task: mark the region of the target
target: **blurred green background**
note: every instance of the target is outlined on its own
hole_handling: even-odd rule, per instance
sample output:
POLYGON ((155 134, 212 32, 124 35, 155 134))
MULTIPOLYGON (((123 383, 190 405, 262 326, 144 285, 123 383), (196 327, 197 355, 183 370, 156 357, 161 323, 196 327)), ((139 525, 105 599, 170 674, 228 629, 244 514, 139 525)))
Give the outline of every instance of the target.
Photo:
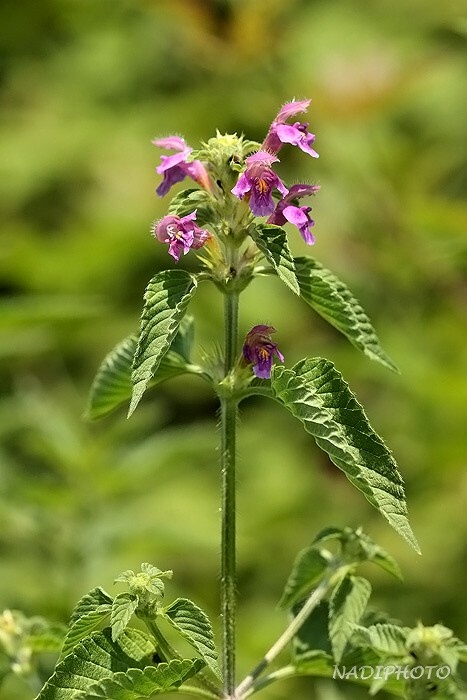
MULTIPOLYGON (((238 131, 260 142, 280 104, 292 98, 314 98, 308 115, 320 157, 317 162, 294 149, 284 150, 280 173, 289 182, 308 180, 323 187, 314 201, 316 247, 309 252, 295 231, 292 247, 296 254, 312 253, 347 283, 371 316, 384 347, 402 370, 399 377, 368 361, 273 279, 256 281, 243 296, 241 332, 258 323, 273 323, 288 365, 307 355, 325 355, 334 361, 366 408, 373 426, 391 446, 406 481, 410 517, 424 554, 417 557, 333 466, 295 422, 270 401, 245 403, 239 434, 239 674, 247 673, 283 627, 283 616, 275 606, 296 553, 326 524, 361 526, 399 560, 406 579, 403 585, 376 571, 367 571, 374 587, 373 602, 408 625, 443 623, 467 639, 467 432, 466 428, 467 178, 467 19, 465 3, 428 0, 73 0, 24 0, 0 4, 1 68, 1 243, 0 384, 0 605, 66 622, 75 601, 94 585, 110 588, 117 573, 145 561, 176 572, 167 595, 188 595, 209 611, 218 628, 219 531, 216 403, 204 384, 188 377, 163 384, 127 422, 124 409, 94 425, 81 419, 90 385, 101 359, 121 338, 137 329, 143 291, 150 276, 173 262, 148 234, 151 222, 165 213, 167 201, 156 198, 158 152, 149 141, 157 136, 179 133, 194 147, 219 131, 238 131)), ((223 328, 220 304, 204 286, 193 303, 199 348, 209 349, 223 328)), ((264 698, 310 697, 311 680, 269 688, 264 698)), ((29 700, 33 693, 21 679, 10 678, 0 690, 0 700, 29 700)), ((314 696, 335 700, 322 684, 314 696)), ((183 259, 184 267, 197 264, 193 255, 183 259)), ((364 697, 358 689, 345 696, 364 697)))

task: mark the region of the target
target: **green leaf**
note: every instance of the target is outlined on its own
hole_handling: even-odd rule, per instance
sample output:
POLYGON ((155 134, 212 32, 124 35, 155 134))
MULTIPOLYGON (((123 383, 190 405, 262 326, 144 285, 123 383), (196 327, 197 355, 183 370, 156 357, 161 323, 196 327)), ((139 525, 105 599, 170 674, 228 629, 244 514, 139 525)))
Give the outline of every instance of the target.
POLYGON ((368 317, 358 301, 343 282, 339 280, 336 276, 313 259, 306 257, 297 257, 294 261, 300 296, 308 304, 327 321, 345 335, 351 343, 371 359, 379 362, 395 372, 399 372, 398 368, 382 349, 376 334, 368 317))
POLYGON ((82 598, 75 607, 70 620, 70 627, 65 638, 62 649, 60 658, 65 657, 83 638, 87 636, 107 619, 111 612, 112 606, 112 598, 101 588, 96 588, 82 598))
POLYGON ((214 636, 211 624, 206 614, 197 606, 191 600, 180 598, 174 601, 170 606, 165 609, 164 616, 179 633, 185 639, 194 647, 214 674, 219 678, 221 677, 220 671, 217 662, 217 656, 214 636))
MULTIPOLYGON (((329 604, 327 600, 322 600, 311 612, 296 634, 293 640, 293 655, 295 660, 314 652, 318 650, 328 655, 332 658, 332 649, 329 637, 329 604)), ((301 610, 302 604, 299 604, 293 608, 294 617, 301 610)))
POLYGON ((290 608, 299 601, 307 597, 315 585, 320 581, 328 566, 328 558, 320 551, 315 547, 309 547, 299 552, 295 561, 290 575, 278 606, 284 609, 290 608))
POLYGON ((131 628, 127 628, 118 640, 118 644, 125 654, 138 662, 145 658, 147 659, 153 655, 156 647, 153 637, 146 632, 139 629, 131 628))
POLYGON ((171 200, 168 209, 168 213, 182 217, 186 216, 196 210, 196 222, 198 226, 202 226, 213 221, 213 212, 211 204, 212 200, 212 196, 205 189, 197 189, 187 189, 180 192, 171 200))
POLYGON ((112 641, 114 641, 120 637, 130 621, 138 605, 138 600, 136 596, 128 593, 122 593, 115 597, 113 601, 110 620, 112 632, 112 641))
POLYGON ((295 294, 299 295, 300 291, 295 272, 295 266, 293 257, 289 249, 286 234, 283 229, 275 225, 259 224, 256 228, 256 232, 251 235, 261 251, 269 263, 273 266, 276 271, 278 276, 295 294))
POLYGON ((182 660, 172 660, 167 663, 160 663, 156 666, 148 666, 142 670, 133 668, 126 672, 115 673, 112 677, 90 687, 86 692, 79 695, 77 700, 138 700, 144 698, 149 698, 156 694, 161 694, 178 687, 184 682, 199 672, 204 664, 200 659, 184 659, 182 660))
POLYGON ((36 700, 75 700, 86 697, 86 693, 94 684, 99 683, 106 678, 110 679, 118 672, 126 673, 132 667, 143 668, 142 663, 127 655, 118 642, 112 642, 110 629, 106 628, 103 632, 94 632, 74 647, 73 651, 58 663, 53 674, 43 687, 36 700))
POLYGON ((367 605, 371 592, 371 585, 365 578, 354 576, 345 576, 334 590, 330 599, 329 616, 329 631, 334 657, 337 663, 341 660, 345 648, 354 630, 352 625, 358 623, 367 605))
POLYGON ((382 440, 371 427, 363 409, 340 374, 330 361, 320 358, 300 360, 291 370, 275 365, 272 370, 271 386, 278 400, 297 418, 303 423, 305 430, 313 436, 318 446, 328 454, 333 463, 343 471, 347 477, 383 515, 397 532, 419 553, 419 548, 408 521, 403 482, 391 453, 382 440))
POLYGON ((140 334, 134 359, 132 376, 133 390, 132 398, 128 415, 132 414, 153 377, 176 334, 187 306, 197 287, 197 281, 194 276, 183 270, 170 269, 160 272, 150 281, 144 296, 145 303, 142 316, 140 334))
MULTIPOLYGON (((85 417, 91 420, 96 420, 107 415, 124 402, 130 399, 133 388, 131 380, 133 359, 135 355, 138 341, 137 336, 131 335, 116 345, 103 361, 97 373, 90 392, 85 417)), ((168 352, 164 355, 156 372, 149 384, 151 388, 171 378, 190 371, 189 363, 194 331, 192 317, 184 317, 168 352)))
POLYGON ((371 649, 381 655, 393 658, 403 657, 407 656, 407 637, 410 632, 410 628, 403 628, 394 624, 385 623, 373 625, 367 628, 356 625, 353 626, 353 631, 352 642, 371 649))

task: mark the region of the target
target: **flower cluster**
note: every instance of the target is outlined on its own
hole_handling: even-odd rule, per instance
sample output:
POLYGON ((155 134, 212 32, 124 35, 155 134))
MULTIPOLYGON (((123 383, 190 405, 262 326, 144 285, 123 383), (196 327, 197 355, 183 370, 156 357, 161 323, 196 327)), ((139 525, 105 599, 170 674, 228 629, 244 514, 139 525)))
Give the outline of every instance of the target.
MULTIPOLYGON (((300 205, 300 199, 315 194, 320 186, 302 183, 287 187, 272 168, 279 161, 278 154, 286 143, 295 146, 316 159, 318 155, 313 146, 316 136, 308 131, 308 122, 293 121, 292 118, 308 109, 311 100, 296 101, 292 100, 283 106, 271 124, 262 144, 252 144, 235 135, 226 138, 219 134, 208 142, 198 154, 202 161, 196 158, 192 148, 179 136, 174 135, 154 140, 153 145, 174 152, 170 155, 162 155, 160 164, 155 171, 164 178, 155 191, 161 197, 167 194, 173 185, 189 178, 198 184, 203 190, 188 192, 181 205, 179 201, 172 205, 171 213, 154 223, 151 230, 157 240, 168 245, 168 253, 178 262, 182 254, 186 254, 192 249, 199 249, 211 238, 209 265, 224 245, 228 252, 222 268, 237 276, 241 270, 247 268, 254 256, 247 249, 240 253, 240 244, 251 229, 252 216, 267 217, 266 223, 280 227, 289 222, 296 227, 307 244, 313 244, 315 240, 312 231, 314 224, 309 205, 300 205), (219 226, 215 218, 210 218, 209 211, 222 211, 225 206, 231 212, 229 224, 219 226), (196 224, 198 210, 200 220, 212 224, 214 234, 196 224), (248 207, 238 205, 234 198, 248 202, 248 207), (236 258, 232 258, 232 250, 239 252, 236 258), (239 171, 237 182, 231 187, 239 171), (230 241, 230 234, 238 238, 230 241), (194 211, 189 212, 192 201, 194 211)), ((252 366, 254 375, 262 379, 270 378, 274 357, 283 363, 284 357, 270 337, 275 331, 273 326, 262 324, 253 327, 246 336, 242 352, 242 364, 252 366)))
POLYGON ((317 153, 311 146, 314 142, 316 136, 308 131, 308 123, 295 122, 287 125, 286 120, 307 109, 311 100, 287 102, 281 109, 271 125, 260 150, 246 159, 246 169, 231 192, 240 199, 248 197, 251 211, 257 216, 269 216, 268 223, 283 226, 287 221, 295 225, 307 244, 313 244, 315 240, 311 232, 314 222, 310 216, 311 206, 298 206, 298 200, 305 196, 315 194, 319 189, 318 185, 297 184, 288 189, 271 168, 272 164, 279 161, 277 154, 284 144, 292 144, 313 157, 319 157, 317 153), (274 188, 281 192, 282 198, 275 206, 272 195, 274 188))
MULTIPOLYGON (((315 223, 310 215, 311 206, 299 206, 299 199, 314 194, 320 189, 318 185, 296 184, 289 189, 271 167, 280 160, 277 155, 285 144, 293 144, 312 157, 319 157, 312 147, 316 136, 309 132, 307 122, 287 123, 290 118, 307 110, 311 100, 293 101, 285 104, 274 119, 259 150, 245 158, 246 168, 230 192, 239 199, 248 201, 251 212, 256 216, 268 216, 267 223, 281 226, 288 222, 296 226, 306 244, 314 244, 314 238, 311 230, 315 223), (276 202, 272 194, 277 191, 280 196, 276 202)), ((193 150, 181 136, 172 135, 167 137, 153 140, 153 145, 175 152, 171 155, 162 155, 160 164, 155 171, 164 178, 155 191, 161 197, 167 194, 173 185, 189 177, 212 195, 214 187, 206 167, 201 161, 192 157, 193 150)), ((193 216, 188 227, 184 217, 175 221, 173 216, 167 216, 153 226, 152 231, 158 240, 169 244, 169 252, 177 262, 182 254, 200 247, 211 237, 209 233, 193 224, 193 216)))

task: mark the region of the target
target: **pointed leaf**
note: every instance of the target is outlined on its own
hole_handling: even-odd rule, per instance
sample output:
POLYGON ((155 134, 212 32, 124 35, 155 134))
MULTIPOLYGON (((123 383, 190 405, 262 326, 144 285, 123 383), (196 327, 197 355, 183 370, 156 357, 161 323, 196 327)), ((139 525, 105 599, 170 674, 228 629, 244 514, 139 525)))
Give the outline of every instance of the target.
POLYGON ((122 593, 115 597, 112 606, 110 622, 111 622, 112 636, 112 641, 115 641, 122 633, 128 625, 138 605, 138 600, 136 596, 128 593, 122 593))
POLYGON ((133 668, 124 673, 123 672, 115 673, 112 677, 92 686, 86 692, 79 695, 77 700, 138 700, 151 697, 156 694, 161 694, 179 687, 184 682, 199 672, 204 664, 200 659, 184 659, 182 660, 172 660, 167 663, 160 663, 156 666, 148 666, 142 670, 133 668))
MULTIPOLYGON (((90 420, 96 420, 107 415, 123 403, 130 399, 133 388, 131 380, 133 360, 136 352, 138 339, 136 335, 132 335, 117 344, 104 359, 97 373, 91 388, 85 415, 90 420)), ((164 356, 155 374, 149 384, 151 388, 171 378, 190 371, 187 365, 193 340, 193 317, 184 317, 169 350, 164 356)))
POLYGON ((164 612, 164 616, 170 623, 197 651, 214 674, 219 678, 221 677, 220 671, 217 662, 217 656, 215 642, 211 624, 206 614, 197 606, 191 600, 180 598, 174 601, 164 612))
POLYGON ((107 678, 112 678, 115 673, 121 672, 125 673, 129 668, 136 667, 143 668, 142 663, 132 658, 125 653, 118 642, 112 642, 110 629, 108 628, 102 632, 95 632, 75 646, 72 652, 57 664, 55 671, 43 687, 36 700, 76 700, 84 693, 95 684, 107 678))
POLYGON ((291 607, 308 596, 311 591, 321 579, 328 566, 328 559, 316 547, 308 547, 299 553, 295 561, 289 578, 287 582, 279 604, 281 608, 286 609, 291 607))
POLYGON ((286 234, 284 230, 278 226, 265 224, 261 224, 256 227, 256 233, 252 235, 258 247, 266 258, 269 263, 273 266, 281 280, 296 294, 300 294, 300 290, 295 273, 295 266, 293 257, 289 249, 286 234))
POLYGON ((346 576, 334 590, 330 599, 329 618, 329 632, 335 660, 338 664, 342 657, 346 645, 353 633, 353 625, 359 622, 368 602, 371 592, 371 585, 365 578, 354 576, 346 576))
POLYGON ((194 276, 183 270, 170 269, 160 272, 152 279, 147 288, 144 296, 145 304, 142 315, 139 339, 133 363, 133 371, 132 375, 133 391, 129 414, 132 414, 153 377, 176 334, 187 306, 197 287, 197 281, 194 276))
POLYGON ((306 431, 313 435, 318 446, 328 454, 333 463, 343 471, 347 477, 384 516, 398 533, 419 553, 419 548, 408 521, 403 482, 392 455, 380 437, 373 431, 363 410, 341 375, 330 361, 319 358, 301 360, 291 370, 277 365, 273 367, 271 385, 276 396, 292 414, 302 422, 306 431))
POLYGON ((368 317, 358 301, 352 294, 345 284, 339 280, 336 276, 313 259, 306 257, 299 257, 294 260, 300 296, 318 313, 332 325, 344 334, 353 345, 359 349, 371 359, 379 362, 394 371, 399 372, 397 367, 382 349, 376 334, 368 317))
POLYGON ((105 621, 110 614, 112 605, 112 598, 101 588, 95 588, 83 597, 80 600, 75 607, 70 620, 70 626, 64 641, 60 657, 62 658, 69 654, 75 645, 77 644, 105 621))

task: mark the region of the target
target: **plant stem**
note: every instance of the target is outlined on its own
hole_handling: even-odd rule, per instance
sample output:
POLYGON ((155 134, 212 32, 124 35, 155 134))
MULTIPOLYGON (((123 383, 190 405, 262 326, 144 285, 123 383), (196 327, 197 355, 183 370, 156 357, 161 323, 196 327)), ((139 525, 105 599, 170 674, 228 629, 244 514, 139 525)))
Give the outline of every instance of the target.
MULTIPOLYGON (((236 556, 235 467, 237 400, 224 395, 221 399, 221 472, 222 476, 221 515, 222 519, 221 568, 221 608, 223 631, 223 657, 222 662, 224 678, 224 693, 227 698, 233 698, 235 690, 236 597, 236 556)), ((225 376, 229 374, 237 359, 238 295, 234 293, 225 295, 225 376)))
POLYGON ((303 606, 280 637, 273 645, 260 662, 251 672, 239 685, 236 690, 235 697, 239 700, 248 696, 258 677, 269 664, 274 660, 293 638, 304 623, 314 608, 318 605, 328 592, 330 585, 329 579, 325 577, 308 598, 303 606))

